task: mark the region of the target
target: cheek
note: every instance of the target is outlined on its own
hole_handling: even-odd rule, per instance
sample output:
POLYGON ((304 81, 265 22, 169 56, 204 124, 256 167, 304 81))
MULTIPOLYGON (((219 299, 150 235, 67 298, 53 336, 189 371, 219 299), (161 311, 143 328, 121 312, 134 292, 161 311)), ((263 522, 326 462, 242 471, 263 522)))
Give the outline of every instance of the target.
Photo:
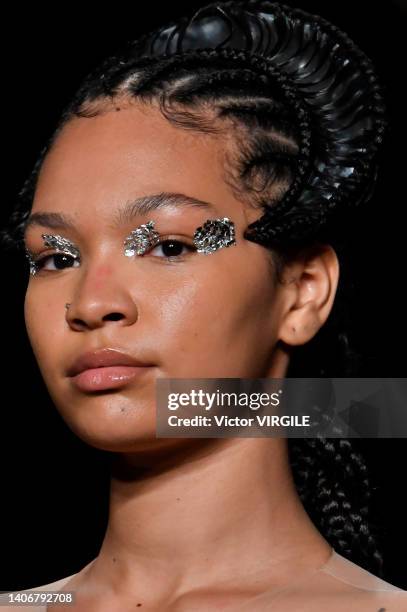
POLYGON ((42 308, 39 308, 34 299, 33 292, 28 288, 26 292, 24 303, 24 315, 26 328, 32 347, 36 342, 36 338, 38 337, 39 327, 38 323, 41 313, 42 308))
POLYGON ((59 312, 55 305, 55 296, 49 295, 42 290, 39 296, 34 288, 29 287, 26 292, 24 304, 24 315, 27 332, 33 351, 37 359, 39 366, 48 365, 53 362, 55 357, 54 352, 60 345, 58 338, 62 333, 61 323, 63 324, 65 320, 65 316, 64 312, 59 312))
POLYGON ((206 376, 210 377, 251 376, 269 355, 275 340, 275 295, 269 272, 262 266, 255 268, 242 265, 238 268, 227 266, 216 274, 201 274, 183 285, 177 292, 169 293, 156 310, 159 333, 157 337, 164 366, 169 376, 202 377, 206 376))

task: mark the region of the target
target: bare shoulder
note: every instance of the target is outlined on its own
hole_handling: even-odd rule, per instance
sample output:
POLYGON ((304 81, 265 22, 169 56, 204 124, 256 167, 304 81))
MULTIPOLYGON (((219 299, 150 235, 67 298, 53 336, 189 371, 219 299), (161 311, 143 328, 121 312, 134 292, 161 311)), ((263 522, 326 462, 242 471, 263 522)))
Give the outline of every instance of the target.
POLYGON ((330 612, 334 612, 345 609, 345 605, 351 610, 358 612, 407 612, 407 592, 403 591, 370 591, 354 593, 349 593, 342 597, 339 596, 335 605, 330 608, 330 612))
POLYGON ((348 610, 354 612, 407 612, 407 591, 378 577, 335 552, 324 566, 303 580, 283 590, 279 593, 266 592, 236 609, 242 612, 253 610, 257 612, 275 611, 282 612, 343 612, 348 610))
POLYGON ((309 612, 314 612, 326 610, 330 612, 343 612, 346 610, 352 610, 352 612, 407 612, 407 593, 394 591, 364 591, 350 590, 347 592, 339 593, 326 597, 316 597, 313 603, 303 609, 309 612))
POLYGON ((353 612, 407 612, 407 592, 392 584, 381 579, 358 566, 355 566, 356 570, 351 573, 343 573, 321 574, 314 577, 319 580, 306 585, 302 593, 300 588, 297 593, 293 593, 294 597, 287 609, 281 606, 281 612, 293 612, 298 609, 302 612, 316 612, 329 610, 329 612, 342 612, 347 609, 353 612))
MULTIPOLYGON (((51 599, 56 596, 54 594, 63 590, 66 602, 62 603, 63 600, 55 604, 60 609, 62 605, 67 606, 72 606, 67 598, 69 595, 74 593, 78 583, 92 565, 95 559, 93 559, 78 572, 49 583, 20 590, 7 592, 13 596, 23 594, 27 595, 36 593, 51 592, 51 599)), ((23 605, 16 605, 17 601, 15 604, 9 606, 5 605, 0 606, 1 612, 45 612, 51 609, 51 603, 45 603, 36 605, 32 603, 23 605)), ((4 593, 0 595, 5 600, 4 593)))
POLYGON ((246 611, 267 612, 276 611, 283 612, 407 612, 407 591, 369 591, 350 587, 345 589, 314 589, 304 588, 294 592, 282 594, 276 597, 261 597, 247 603, 241 607, 235 608, 240 612, 246 611))
MULTIPOLYGON (((314 577, 314 584, 306 585, 316 589, 316 602, 318 598, 330 612, 338 612, 347 608, 356 612, 407 612, 407 591, 379 577, 341 555, 335 552, 329 560, 314 577)), ((315 610, 320 609, 315 606, 315 610)))
POLYGON ((403 592, 395 592, 387 593, 384 598, 384 604, 380 604, 382 609, 378 608, 378 612, 407 612, 407 592, 405 591, 403 592))
POLYGON ((16 591, 10 591, 0 595, 2 603, 6 598, 13 597, 15 603, 8 605, 1 605, 0 612, 28 612, 45 612, 47 609, 46 603, 41 603, 41 598, 45 597, 44 592, 49 592, 56 593, 65 587, 65 585, 76 575, 71 575, 50 583, 16 591), (38 593, 44 593, 39 598, 38 593), (38 605, 34 604, 38 599, 38 605), (23 605, 18 605, 19 602, 23 605))

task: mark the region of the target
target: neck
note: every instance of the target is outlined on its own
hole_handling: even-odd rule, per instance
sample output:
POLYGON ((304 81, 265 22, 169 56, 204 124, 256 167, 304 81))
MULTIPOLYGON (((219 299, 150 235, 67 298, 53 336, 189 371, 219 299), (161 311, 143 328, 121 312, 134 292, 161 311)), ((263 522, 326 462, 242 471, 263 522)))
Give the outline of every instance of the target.
POLYGON ((116 455, 112 465, 111 494, 108 526, 94 571, 115 589, 144 589, 159 588, 163 592, 185 591, 213 584, 251 584, 251 580, 278 587, 303 572, 324 564, 332 549, 314 526, 303 507, 293 483, 287 450, 287 440, 283 438, 229 438, 225 439, 186 440, 177 452, 162 453, 159 459, 140 453, 116 455))

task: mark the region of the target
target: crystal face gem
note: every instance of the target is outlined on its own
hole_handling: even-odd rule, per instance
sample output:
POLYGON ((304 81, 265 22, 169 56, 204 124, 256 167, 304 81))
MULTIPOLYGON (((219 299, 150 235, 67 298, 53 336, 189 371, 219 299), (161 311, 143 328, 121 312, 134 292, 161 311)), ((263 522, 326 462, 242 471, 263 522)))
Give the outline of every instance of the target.
POLYGON ((37 267, 35 262, 31 255, 31 254, 26 248, 25 250, 25 254, 29 262, 29 268, 30 275, 34 276, 35 275, 37 271, 37 267))
POLYGON ((159 233, 154 230, 154 221, 150 220, 148 223, 140 225, 140 226, 131 232, 124 242, 124 248, 125 246, 124 254, 129 257, 135 255, 142 255, 151 247, 156 245, 159 241, 159 233))
POLYGON ((194 234, 194 243, 197 248, 197 252, 206 254, 210 254, 221 248, 228 247, 232 245, 236 245, 234 224, 228 217, 217 219, 208 219, 203 225, 198 227, 194 234))
POLYGON ((68 254, 75 258, 79 258, 79 250, 75 247, 71 241, 59 235, 41 234, 44 241, 45 246, 51 247, 68 254))
MULTIPOLYGON (((79 250, 75 247, 71 241, 59 235, 42 234, 45 246, 50 246, 48 247, 54 248, 61 253, 69 255, 76 259, 80 256, 79 250)), ((34 276, 38 271, 38 267, 29 250, 25 247, 25 254, 29 262, 30 270, 30 275, 34 276)))

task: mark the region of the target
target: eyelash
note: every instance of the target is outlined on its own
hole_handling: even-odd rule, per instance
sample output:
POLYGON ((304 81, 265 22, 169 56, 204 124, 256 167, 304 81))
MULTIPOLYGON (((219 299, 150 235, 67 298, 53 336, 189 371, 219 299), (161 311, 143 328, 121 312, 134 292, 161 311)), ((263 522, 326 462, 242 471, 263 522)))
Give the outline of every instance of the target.
MULTIPOLYGON (((59 251, 52 253, 47 253, 42 256, 33 256, 34 263, 38 271, 42 270, 47 260, 54 257, 61 256, 69 257, 74 261, 80 261, 80 257, 73 257, 69 252, 59 251)), ((158 243, 156 244, 147 251, 142 256, 146 255, 161 246, 168 243, 175 244, 180 244, 188 249, 189 252, 196 252, 196 247, 182 240, 165 237, 161 237, 158 243)), ((179 260, 184 257, 186 253, 183 254, 162 256, 157 259, 163 259, 171 262, 174 261, 179 260)), ((54 272, 59 270, 45 270, 48 272, 54 272)), ((135 257, 140 257, 136 255, 135 257)))

